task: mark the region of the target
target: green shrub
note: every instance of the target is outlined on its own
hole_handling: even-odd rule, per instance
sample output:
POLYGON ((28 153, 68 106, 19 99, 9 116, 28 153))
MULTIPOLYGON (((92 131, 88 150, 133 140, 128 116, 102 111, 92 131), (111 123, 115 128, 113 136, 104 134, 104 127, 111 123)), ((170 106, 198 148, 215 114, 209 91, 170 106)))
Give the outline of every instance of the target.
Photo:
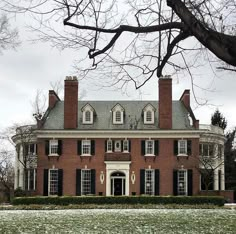
POLYGON ((25 197, 26 196, 26 192, 20 188, 18 188, 14 190, 14 197, 25 197))
POLYGON ((67 205, 76 204, 80 205, 87 204, 107 205, 111 204, 125 204, 130 205, 141 204, 145 205, 146 204, 165 205, 168 204, 191 205, 198 205, 205 204, 212 205, 223 206, 225 202, 223 197, 215 196, 116 196, 114 197, 110 196, 104 197, 106 196, 74 196, 52 197, 46 197, 37 196, 33 197, 17 197, 13 199, 13 205, 29 205, 33 204, 38 205, 59 205, 63 206, 67 205))

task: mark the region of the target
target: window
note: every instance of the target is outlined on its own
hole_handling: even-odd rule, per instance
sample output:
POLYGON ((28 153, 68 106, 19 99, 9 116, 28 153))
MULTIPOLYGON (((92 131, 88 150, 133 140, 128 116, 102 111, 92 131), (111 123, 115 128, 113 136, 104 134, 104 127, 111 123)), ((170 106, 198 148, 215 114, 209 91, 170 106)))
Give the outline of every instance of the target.
POLYGON ((118 104, 114 106, 111 111, 112 111, 112 114, 113 124, 123 124, 124 116, 124 111, 123 107, 119 104, 118 104))
POLYGON ((178 190, 178 195, 185 195, 183 196, 187 195, 187 171, 185 170, 179 170, 178 173, 178 188, 177 186, 178 190))
POLYGON ((149 170, 145 170, 145 194, 154 195, 155 191, 154 193, 155 190, 154 183, 154 172, 156 172, 152 169, 147 169, 149 170))
POLYGON ((50 140, 49 155, 58 155, 58 140, 50 140))
POLYGON ((118 122, 116 123, 121 122, 121 112, 120 111, 116 111, 115 114, 115 121, 118 122))
POLYGON ((113 147, 112 146, 112 140, 108 140, 107 143, 107 152, 112 152, 113 148, 112 150, 113 147))
POLYGON ((212 158, 214 155, 214 146, 215 148, 214 144, 210 143, 201 143, 199 146, 199 152, 201 156, 207 157, 211 156, 212 158))
POLYGON ((56 169, 50 169, 49 172, 49 182, 48 187, 49 185, 48 191, 48 195, 57 195, 58 193, 58 170, 56 169))
POLYGON ((154 115, 155 109, 151 104, 147 104, 144 108, 143 110, 144 116, 144 124, 154 124, 154 115))
POLYGON ((82 155, 91 155, 91 141, 89 140, 82 140, 82 155))
POLYGON ((84 195, 91 194, 91 170, 89 169, 82 169, 81 172, 81 195, 84 195))
POLYGON ((86 111, 85 114, 85 122, 91 122, 91 112, 90 111, 86 111))
POLYGON ((116 140, 115 143, 115 152, 121 152, 121 141, 120 140, 116 140))
POLYGON ((25 188, 25 189, 30 191, 31 190, 35 190, 36 188, 36 169, 27 169, 26 172, 25 188))
POLYGON ((146 140, 145 143, 145 155, 154 155, 154 141, 152 140, 146 140))
POLYGON ((33 143, 31 144, 29 144, 28 147, 28 154, 31 155, 36 155, 37 145, 38 144, 33 143))
POLYGON ((152 122, 152 112, 151 111, 147 111, 146 116, 146 122, 152 122))
POLYGON ((201 190, 213 190, 214 186, 214 171, 210 169, 201 169, 200 173, 201 179, 201 190))
POLYGON ((129 152, 129 141, 128 140, 124 140, 123 143, 123 152, 129 152))
POLYGON ((187 155, 187 140, 179 140, 178 143, 178 155, 187 155))
POLYGON ((218 148, 218 157, 221 158, 223 157, 223 151, 224 153, 223 149, 223 145, 220 145, 219 143, 218 148))
POLYGON ((89 104, 87 104, 81 109, 83 113, 83 124, 93 124, 93 116, 95 112, 95 111, 91 105, 89 104))

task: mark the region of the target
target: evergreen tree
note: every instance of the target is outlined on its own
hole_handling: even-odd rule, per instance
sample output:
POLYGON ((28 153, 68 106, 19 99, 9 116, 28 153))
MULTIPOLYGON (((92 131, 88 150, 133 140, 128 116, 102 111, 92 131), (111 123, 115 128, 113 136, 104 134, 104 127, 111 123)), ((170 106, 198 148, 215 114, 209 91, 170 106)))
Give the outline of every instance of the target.
POLYGON ((211 119, 211 123, 212 125, 221 127, 224 131, 227 126, 227 122, 225 118, 222 114, 217 108, 216 110, 212 116, 211 119))

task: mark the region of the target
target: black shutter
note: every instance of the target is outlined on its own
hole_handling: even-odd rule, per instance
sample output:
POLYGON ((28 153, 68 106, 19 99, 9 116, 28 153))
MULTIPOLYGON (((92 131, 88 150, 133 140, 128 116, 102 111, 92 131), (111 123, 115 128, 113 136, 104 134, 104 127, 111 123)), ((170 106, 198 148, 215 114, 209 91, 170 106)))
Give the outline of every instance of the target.
POLYGON ((105 152, 107 152, 107 140, 105 140, 105 152))
POLYGON ((220 192, 221 190, 221 173, 222 175, 221 170, 219 170, 218 173, 218 188, 220 192))
POLYGON ((38 153, 38 144, 36 144, 36 156, 38 153))
POLYGON ((91 140, 91 155, 95 155, 95 140, 91 140))
POLYGON ((114 151, 115 147, 115 141, 113 139, 112 144, 112 150, 114 153, 115 149, 114 151))
POLYGON ((154 153, 155 155, 159 155, 159 141, 157 140, 155 140, 155 144, 154 153))
POLYGON ((95 169, 91 169, 91 194, 96 194, 96 170, 95 169))
POLYGON ((58 153, 57 151, 58 155, 60 155, 62 154, 62 140, 58 140, 58 153))
POLYGON ((174 140, 174 155, 178 155, 178 141, 176 140, 174 140))
POLYGON ((145 194, 145 169, 140 169, 140 195, 143 194, 145 194))
POLYGON ((127 141, 129 142, 129 151, 131 154, 131 140, 127 141))
POLYGON ((187 154, 189 157, 192 153, 191 146, 192 145, 191 142, 192 144, 191 140, 188 140, 187 143, 187 154))
POLYGON ((76 169, 76 196, 80 196, 81 194, 81 169, 76 169))
POLYGON ((125 151, 123 149, 123 140, 121 140, 121 152, 125 151))
POLYGON ((48 169, 44 169, 44 175, 43 182, 44 180, 43 189, 43 196, 48 196, 48 174, 49 170, 48 169))
POLYGON ((190 169, 186 172, 188 173, 187 177, 188 175, 188 194, 186 195, 191 196, 192 196, 193 192, 192 189, 193 191, 193 173, 192 169, 190 169))
POLYGON ((160 173, 159 169, 155 169, 155 195, 159 195, 160 194, 159 190, 160 178, 160 173))
POLYGON ((58 169, 58 196, 62 196, 63 194, 63 169, 58 169))
POLYGON ((77 145, 77 154, 80 155, 81 155, 81 140, 78 140, 77 145))
POLYGON ((141 140, 141 155, 145 155, 145 140, 141 140))
POLYGON ((45 155, 49 155, 49 140, 46 140, 45 143, 45 155))
POLYGON ((178 177, 178 172, 179 171, 175 170, 173 172, 173 195, 178 195, 177 189, 178 187, 177 183, 178 181, 177 175, 178 177))

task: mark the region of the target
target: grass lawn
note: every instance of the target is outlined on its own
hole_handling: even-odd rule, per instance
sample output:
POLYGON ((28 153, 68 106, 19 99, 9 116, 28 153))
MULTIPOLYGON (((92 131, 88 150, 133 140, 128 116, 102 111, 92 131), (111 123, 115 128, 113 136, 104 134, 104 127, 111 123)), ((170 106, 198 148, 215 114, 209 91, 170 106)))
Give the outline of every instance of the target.
POLYGON ((88 210, 84 209, 82 210, 39 210, 35 211, 31 210, 4 210, 0 211, 0 233, 159 233, 167 234, 172 233, 182 233, 186 234, 191 233, 223 233, 225 234, 236 233, 236 209, 126 209, 90 209, 88 210))

